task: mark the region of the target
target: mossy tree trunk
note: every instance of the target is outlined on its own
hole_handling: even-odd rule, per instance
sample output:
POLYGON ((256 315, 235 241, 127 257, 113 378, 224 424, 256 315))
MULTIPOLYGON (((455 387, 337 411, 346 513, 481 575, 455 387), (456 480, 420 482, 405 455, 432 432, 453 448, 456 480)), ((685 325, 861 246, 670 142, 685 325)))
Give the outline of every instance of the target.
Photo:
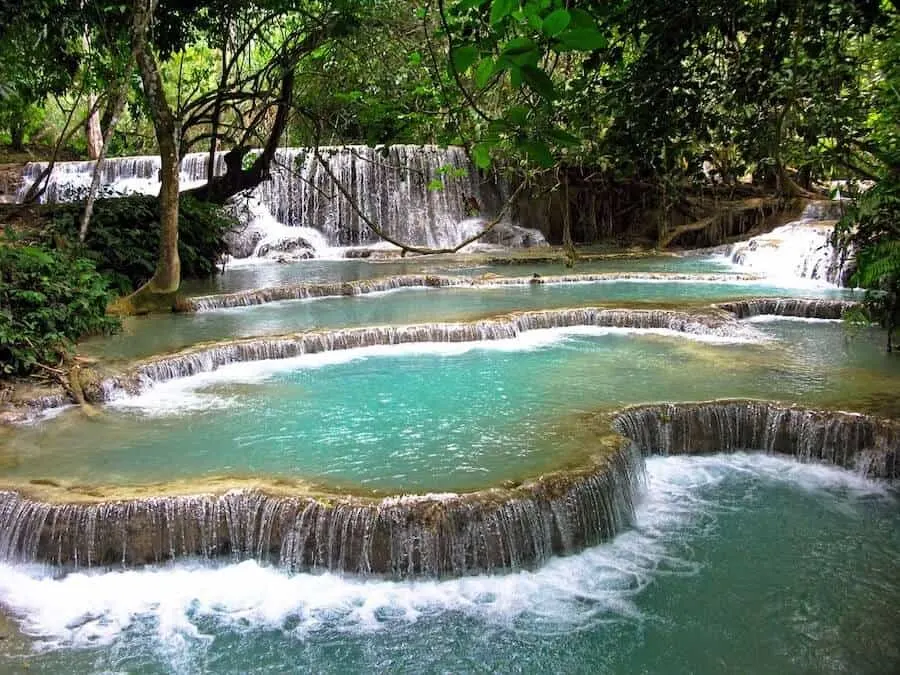
POLYGON ((159 66, 149 44, 148 35, 157 0, 134 0, 133 10, 132 43, 133 54, 139 70, 145 95, 153 122, 161 160, 159 203, 159 214, 161 227, 159 257, 154 274, 148 282, 134 293, 116 303, 111 310, 117 313, 136 314, 172 309, 180 283, 180 261, 178 253, 179 185, 179 170, 180 166, 178 128, 174 113, 165 96, 159 66))

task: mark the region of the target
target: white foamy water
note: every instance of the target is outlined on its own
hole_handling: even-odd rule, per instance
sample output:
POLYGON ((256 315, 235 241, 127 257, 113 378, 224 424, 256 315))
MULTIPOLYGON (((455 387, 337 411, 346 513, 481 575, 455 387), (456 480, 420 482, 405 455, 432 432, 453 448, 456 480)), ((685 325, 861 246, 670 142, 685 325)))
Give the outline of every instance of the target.
POLYGON ((842 269, 839 255, 831 245, 830 238, 834 223, 801 220, 777 228, 766 234, 757 236, 733 246, 729 254, 730 263, 738 270, 759 274, 782 285, 813 288, 830 287, 840 284, 842 269))
POLYGON ((127 635, 144 634, 168 651, 177 651, 195 640, 214 640, 209 627, 242 632, 277 630, 289 639, 304 640, 320 633, 367 634, 454 612, 499 628, 522 622, 546 634, 564 634, 609 621, 644 621, 636 599, 651 584, 671 575, 698 575, 703 567, 684 554, 721 511, 736 507, 710 501, 708 489, 740 474, 748 478, 750 483, 777 483, 822 495, 839 505, 858 499, 893 499, 884 487, 842 470, 760 455, 737 454, 700 457, 651 458, 647 462, 647 488, 638 504, 636 527, 608 543, 567 558, 557 558, 538 570, 502 575, 482 575, 442 581, 396 581, 368 580, 333 575, 290 574, 252 562, 216 565, 193 561, 133 571, 81 572, 58 577, 53 570, 38 566, 0 565, 0 602, 17 618, 23 631, 34 638, 37 649, 110 645, 127 635))
POLYGON ((842 319, 828 319, 804 317, 787 316, 781 315, 756 315, 742 319, 742 322, 756 324, 767 324, 785 322, 816 324, 842 323, 842 319))

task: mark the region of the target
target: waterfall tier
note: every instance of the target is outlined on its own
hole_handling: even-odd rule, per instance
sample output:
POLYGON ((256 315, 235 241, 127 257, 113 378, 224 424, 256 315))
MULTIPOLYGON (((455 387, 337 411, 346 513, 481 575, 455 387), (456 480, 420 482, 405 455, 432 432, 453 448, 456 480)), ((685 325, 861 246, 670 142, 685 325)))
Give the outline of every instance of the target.
POLYGON ((776 228, 769 233, 757 236, 732 246, 729 255, 733 264, 770 278, 790 278, 845 286, 850 272, 846 260, 831 244, 831 235, 834 228, 834 221, 842 216, 843 202, 809 202, 799 220, 776 228))
POLYGON ((317 569, 366 575, 388 575, 394 577, 460 575, 473 572, 513 570, 536 566, 553 555, 572 553, 612 537, 633 522, 633 497, 643 475, 640 456, 620 444, 594 465, 582 470, 546 476, 515 488, 458 495, 399 496, 380 500, 334 496, 320 498, 271 496, 258 491, 234 491, 216 495, 153 498, 98 504, 52 504, 26 499, 13 492, 0 493, 0 559, 48 562, 74 566, 133 565, 158 562, 184 556, 251 558, 298 570, 317 569))
POLYGON ((344 296, 357 296, 406 288, 440 288, 452 287, 475 288, 496 288, 540 284, 544 285, 630 281, 694 282, 692 283, 751 281, 758 280, 759 276, 743 274, 694 273, 690 274, 662 272, 652 273, 613 272, 609 273, 532 277, 501 277, 477 278, 431 275, 401 275, 376 279, 326 284, 288 284, 231 293, 187 298, 180 309, 188 311, 206 311, 228 308, 247 307, 279 301, 344 296))
POLYGON ((671 310, 582 308, 526 312, 472 322, 368 327, 309 332, 270 338, 253 338, 188 349, 177 354, 152 358, 133 367, 127 374, 97 382, 95 386, 84 387, 87 400, 104 401, 127 392, 134 393, 155 383, 212 371, 232 363, 293 358, 301 355, 376 346, 399 345, 418 343, 453 343, 512 339, 527 331, 585 326, 647 330, 664 330, 706 338, 745 341, 762 341, 764 337, 753 328, 731 319, 720 312, 690 313, 671 310))
POLYGON ((453 246, 470 236, 482 226, 470 216, 494 213, 500 206, 501 196, 496 187, 482 180, 463 149, 458 147, 439 148, 435 146, 395 145, 384 148, 362 146, 322 147, 319 153, 329 166, 327 172, 313 151, 304 147, 278 150, 271 179, 260 185, 255 194, 278 222, 291 226, 311 226, 321 230, 332 246, 359 246, 378 242, 379 238, 368 226, 361 213, 396 240, 432 247, 453 246), (338 179, 347 195, 335 185, 329 172, 338 179))
MULTIPOLYGON (((627 408, 612 417, 614 433, 598 432, 596 455, 582 468, 550 474, 510 487, 463 494, 397 496, 382 499, 322 494, 314 496, 284 494, 284 486, 274 494, 252 489, 188 496, 165 496, 96 503, 57 503, 34 500, 15 492, 0 492, 0 559, 80 566, 135 565, 160 562, 184 556, 251 558, 296 570, 315 569, 366 575, 450 577, 475 572, 516 570, 536 566, 555 555, 572 553, 612 537, 633 522, 634 497, 643 477, 641 454, 713 453, 738 450, 762 451, 849 468, 869 477, 900 478, 900 425, 893 421, 846 413, 819 411, 761 401, 715 401, 703 403, 646 405, 627 408)), ((598 426, 608 426, 610 414, 598 415, 598 426)))
MULTIPOLYGON (((159 172, 161 164, 159 156, 131 156, 105 159, 101 170, 100 197, 114 197, 132 194, 157 195, 159 190, 159 172)), ((55 163, 41 199, 42 203, 58 203, 84 200, 91 183, 96 161, 68 161, 55 163)), ((181 159, 180 186, 183 191, 206 183, 209 161, 209 153, 188 153, 181 159)), ((18 200, 22 199, 47 166, 48 162, 30 162, 25 167, 18 193, 18 200)), ((215 158, 214 175, 224 174, 224 153, 217 153, 215 158)))
POLYGON ((844 300, 785 298, 757 298, 747 300, 719 303, 718 307, 733 314, 740 319, 764 315, 819 319, 832 320, 839 320, 847 310, 857 306, 857 302, 844 300))
POLYGON ((891 479, 900 478, 900 426, 897 422, 851 413, 820 411, 762 401, 715 401, 695 404, 667 404, 633 407, 620 412, 613 425, 618 432, 633 440, 642 454, 704 454, 743 450, 783 454, 805 462, 821 462, 853 470, 868 477, 891 479))
MULTIPOLYGON (((406 244, 438 248, 455 246, 477 233, 500 208, 507 188, 500 182, 483 179, 462 148, 406 145, 385 147, 351 146, 320 147, 319 153, 327 167, 327 171, 310 148, 286 148, 276 151, 270 177, 250 193, 236 196, 231 207, 244 226, 228 238, 232 251, 238 257, 271 257, 289 260, 318 255, 322 248, 373 245, 381 241, 365 221, 376 223, 387 235, 406 244), (290 231, 285 228, 306 228, 308 232, 290 231), (334 184, 332 175, 339 181, 343 189, 334 184), (319 236, 328 246, 315 243, 319 236)), ((157 156, 110 158, 103 162, 100 195, 158 194, 160 160, 157 156)), ((44 202, 63 202, 83 199, 90 184, 95 161, 55 163, 43 198, 44 202)), ((503 221, 481 239, 481 243, 515 247, 547 245, 542 233, 503 221)), ((185 154, 181 164, 181 189, 190 189, 206 183, 209 153, 185 154)), ((19 193, 20 200, 48 163, 39 162, 27 164, 19 193)), ((215 155, 214 175, 225 173, 224 152, 215 155)))

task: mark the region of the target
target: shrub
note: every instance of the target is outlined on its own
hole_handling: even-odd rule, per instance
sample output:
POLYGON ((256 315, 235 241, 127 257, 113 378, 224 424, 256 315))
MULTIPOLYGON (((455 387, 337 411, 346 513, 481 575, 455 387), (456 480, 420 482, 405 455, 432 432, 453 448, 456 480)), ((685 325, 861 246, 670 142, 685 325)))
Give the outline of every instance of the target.
MULTIPOLYGON (((154 272, 159 252, 160 232, 157 197, 134 195, 132 196, 97 200, 84 246, 78 243, 79 220, 83 206, 80 202, 55 206, 45 232, 45 242, 54 247, 71 250, 94 261, 98 270, 109 278, 113 287, 121 294, 131 292, 150 279, 154 272)), ((185 195, 181 198, 179 222, 179 253, 183 278, 206 278, 216 274, 218 262, 227 249, 223 236, 238 223, 217 207, 185 195)))
POLYGON ((105 315, 110 296, 106 279, 96 272, 93 262, 82 258, 71 258, 60 252, 34 246, 18 247, 0 244, 0 375, 27 375, 39 369, 39 365, 56 365, 71 354, 75 340, 86 335, 112 332, 119 327, 118 321, 105 315))
POLYGON ((862 195, 837 225, 832 241, 845 252, 854 251, 857 269, 850 282, 867 290, 864 300, 865 313, 854 315, 855 320, 870 319, 876 321, 887 329, 887 351, 893 351, 892 338, 894 330, 900 325, 900 175, 895 173, 890 175, 862 195))

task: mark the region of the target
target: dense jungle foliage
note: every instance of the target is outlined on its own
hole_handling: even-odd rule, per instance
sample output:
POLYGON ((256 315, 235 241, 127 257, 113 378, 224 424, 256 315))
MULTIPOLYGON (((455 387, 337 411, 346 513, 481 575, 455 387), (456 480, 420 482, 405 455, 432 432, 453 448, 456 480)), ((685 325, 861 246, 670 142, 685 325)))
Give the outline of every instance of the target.
MULTIPOLYGON (((828 195, 835 179, 870 187, 838 229, 835 240, 858 257, 857 281, 869 288, 872 316, 889 324, 896 312, 898 235, 895 198, 900 154, 900 17, 897 0, 642 0, 333 0, 36 0, 27 3, 0 0, 0 142, 19 150, 37 142, 55 155, 160 154, 162 187, 157 204, 137 203, 133 211, 152 226, 120 232, 113 225, 118 207, 87 199, 82 218, 76 205, 54 220, 53 231, 73 246, 79 229, 90 256, 121 291, 138 287, 124 311, 149 311, 177 291, 182 274, 202 274, 210 270, 220 219, 197 216, 198 202, 214 205, 268 178, 276 148, 283 145, 428 143, 465 145, 479 170, 497 172, 534 194, 568 192, 572 175, 600 194, 621 185, 638 186, 659 209, 659 242, 670 242, 676 222, 702 222, 724 193, 731 200, 744 196, 807 197, 828 195), (228 172, 194 193, 197 204, 178 198, 178 159, 189 151, 213 152, 228 148, 228 172)), ((561 239, 571 245, 568 228, 561 239)))
POLYGON ((38 371, 51 369, 70 356, 76 339, 88 335, 110 332, 118 328, 118 319, 106 316, 106 307, 111 298, 107 279, 96 271, 92 261, 38 246, 8 246, 0 246, 0 375, 25 375, 38 371))
MULTIPOLYGON (((41 243, 91 260, 95 263, 97 271, 106 277, 112 289, 121 294, 130 293, 148 280, 153 274, 158 254, 160 231, 157 199, 148 196, 135 195, 98 200, 87 237, 83 243, 79 242, 78 231, 82 205, 75 203, 54 205, 41 232, 41 243)), ((178 243, 183 277, 188 278, 207 278, 214 275, 225 251, 224 234, 237 226, 237 222, 217 207, 184 195, 181 200, 178 243)))

